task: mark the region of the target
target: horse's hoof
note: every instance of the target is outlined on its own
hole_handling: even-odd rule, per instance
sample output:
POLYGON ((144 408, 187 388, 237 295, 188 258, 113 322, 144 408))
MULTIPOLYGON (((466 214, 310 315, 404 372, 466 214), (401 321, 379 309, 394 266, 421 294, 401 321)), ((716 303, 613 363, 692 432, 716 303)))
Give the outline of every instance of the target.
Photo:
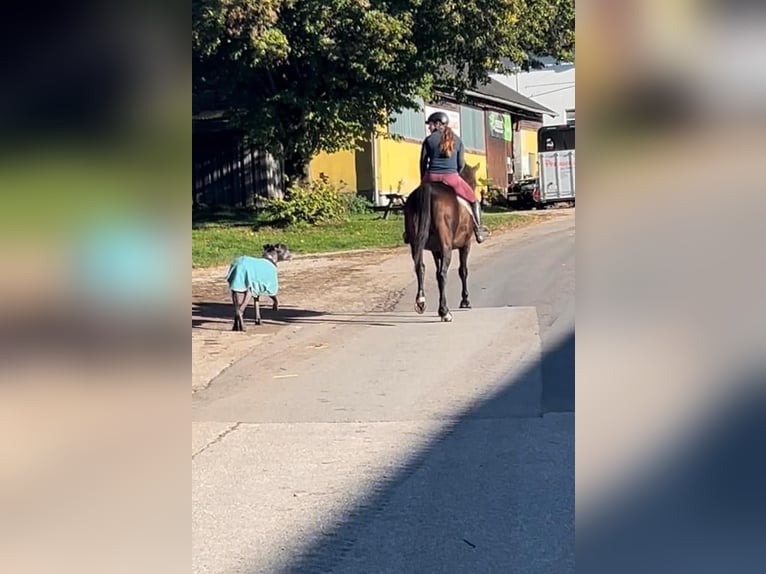
POLYGON ((414 307, 416 312, 419 314, 423 314, 426 310, 426 306, 425 301, 421 301, 423 302, 416 302, 414 307))
POLYGON ((256 326, 260 326, 262 324, 262 320, 260 319, 255 319, 255 324, 256 326))
POLYGON ((460 308, 463 309, 471 309, 471 305, 470 302, 466 301, 462 301, 460 304, 460 308))
POLYGON ((444 322, 448 323, 452 322, 453 318, 452 314, 449 311, 447 314, 441 317, 441 321, 444 322))

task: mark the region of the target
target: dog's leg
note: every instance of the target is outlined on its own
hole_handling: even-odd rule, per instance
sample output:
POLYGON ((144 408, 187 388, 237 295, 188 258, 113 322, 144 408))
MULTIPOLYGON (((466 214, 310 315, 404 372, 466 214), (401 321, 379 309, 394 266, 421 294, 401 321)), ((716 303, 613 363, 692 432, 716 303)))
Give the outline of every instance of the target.
POLYGON ((240 299, 238 299, 239 303, 238 311, 238 315, 242 331, 246 330, 245 326, 244 317, 246 310, 249 305, 250 300, 252 296, 251 292, 248 290, 239 294, 240 299))
POLYGON ((246 294, 243 292, 232 292, 232 300, 234 308, 234 322, 233 331, 245 331, 245 328, 242 313, 242 302, 246 299, 246 294))
POLYGON ((231 304, 233 308, 234 306, 234 323, 231 327, 231 331, 235 331, 239 330, 236 328, 240 325, 237 325, 237 297, 232 290, 231 295, 231 304))

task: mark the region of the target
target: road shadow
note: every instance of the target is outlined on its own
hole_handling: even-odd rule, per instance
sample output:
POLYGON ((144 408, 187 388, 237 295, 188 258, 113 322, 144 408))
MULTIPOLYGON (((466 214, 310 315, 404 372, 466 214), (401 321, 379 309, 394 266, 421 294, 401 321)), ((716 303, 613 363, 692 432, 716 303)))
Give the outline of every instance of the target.
POLYGON ((543 379, 542 406, 543 412, 575 412, 575 344, 576 334, 572 332, 571 336, 564 337, 554 348, 551 353, 546 353, 541 366, 543 379))
POLYGON ((766 531, 766 456, 766 369, 761 368, 742 379, 726 381, 726 387, 731 389, 727 400, 718 398, 716 412, 700 418, 696 428, 668 437, 663 445, 654 445, 654 449, 666 451, 654 464, 648 464, 616 493, 599 501, 599 506, 585 519, 578 519, 577 544, 578 565, 584 572, 634 574, 650 572, 658 574, 731 572, 753 574, 766 571, 766 546, 763 542, 766 531))
MULTIPOLYGON (((231 303, 211 302, 192 302, 192 328, 204 328, 207 324, 233 323, 233 309, 231 303)), ((261 302, 261 316, 265 323, 286 324, 298 322, 303 319, 322 316, 323 312, 291 307, 282 307, 277 313, 271 309, 271 300, 267 298, 261 302)), ((245 312, 245 320, 249 325, 254 320, 255 312, 252 303, 245 312)))
POLYGON ((449 423, 422 449, 412 454, 404 463, 384 475, 336 523, 317 534, 311 542, 297 551, 289 563, 276 565, 272 571, 287 573, 324 572, 342 573, 501 572, 548 574, 569 574, 575 572, 574 507, 574 417, 571 413, 543 416, 538 407, 533 413, 519 414, 518 403, 534 394, 540 402, 542 372, 564 380, 542 381, 544 394, 546 385, 554 385, 550 398, 559 400, 558 394, 574 394, 574 371, 563 370, 564 365, 574 366, 566 357, 574 345, 573 331, 519 374, 509 378, 499 391, 481 400, 449 423))
MULTIPOLYGON (((437 323, 441 320, 436 316, 425 315, 421 317, 403 314, 353 313, 328 313, 314 310, 291 307, 282 307, 276 312, 271 309, 271 302, 267 297, 261 304, 261 313, 264 323, 277 325, 300 324, 355 324, 382 327, 394 327, 401 324, 420 323, 437 323)), ((192 302, 192 328, 221 330, 214 327, 233 322, 233 312, 231 304, 216 302, 192 302)), ((245 319, 248 325, 254 320, 255 313, 252 304, 248 308, 245 319)))

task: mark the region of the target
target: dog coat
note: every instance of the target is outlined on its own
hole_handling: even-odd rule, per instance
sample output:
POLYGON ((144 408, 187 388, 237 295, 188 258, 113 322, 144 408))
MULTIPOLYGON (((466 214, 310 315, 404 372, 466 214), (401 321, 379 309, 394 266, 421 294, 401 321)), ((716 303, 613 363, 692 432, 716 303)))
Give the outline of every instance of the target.
POLYGON ((231 291, 243 292, 249 290, 253 296, 267 295, 276 296, 278 292, 278 280, 277 267, 270 261, 264 258, 259 258, 248 256, 240 256, 231 263, 227 275, 227 280, 231 291))

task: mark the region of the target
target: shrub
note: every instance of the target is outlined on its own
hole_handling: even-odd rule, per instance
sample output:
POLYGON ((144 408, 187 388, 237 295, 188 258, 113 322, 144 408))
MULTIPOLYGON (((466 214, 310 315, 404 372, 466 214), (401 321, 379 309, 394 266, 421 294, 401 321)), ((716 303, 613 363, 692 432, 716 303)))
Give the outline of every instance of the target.
POLYGON ((363 214, 372 212, 374 208, 374 204, 368 199, 355 193, 345 193, 347 204, 347 213, 352 214, 363 214))
POLYGON ((496 206, 505 204, 507 199, 506 197, 505 190, 495 187, 488 187, 485 191, 482 196, 483 199, 486 204, 496 206))
POLYGON ((300 223, 314 224, 318 223, 341 220, 348 213, 349 207, 346 195, 336 186, 331 183, 328 178, 323 176, 318 180, 305 184, 295 184, 288 189, 285 199, 274 199, 269 201, 268 210, 272 218, 275 222, 287 225, 294 225, 300 223))
POLYGON ((505 190, 495 185, 494 181, 492 179, 482 178, 478 182, 484 189, 482 193, 482 202, 487 205, 503 205, 506 201, 506 195, 505 190))

